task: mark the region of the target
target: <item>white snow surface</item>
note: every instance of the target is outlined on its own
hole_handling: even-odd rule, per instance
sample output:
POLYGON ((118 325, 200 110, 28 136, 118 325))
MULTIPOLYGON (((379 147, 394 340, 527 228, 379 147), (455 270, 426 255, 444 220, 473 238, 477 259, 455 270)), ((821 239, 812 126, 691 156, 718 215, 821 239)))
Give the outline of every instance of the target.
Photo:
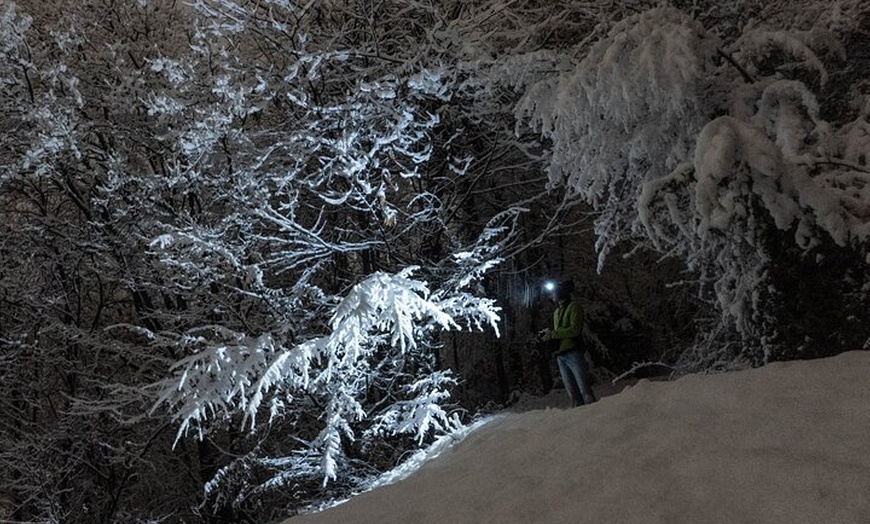
POLYGON ((331 509, 290 519, 285 524, 328 523, 440 523, 694 523, 838 523, 870 523, 870 351, 854 351, 826 359, 769 364, 763 368, 712 375, 691 375, 672 382, 641 381, 592 405, 574 409, 540 409, 496 417, 402 481, 367 492, 331 509))

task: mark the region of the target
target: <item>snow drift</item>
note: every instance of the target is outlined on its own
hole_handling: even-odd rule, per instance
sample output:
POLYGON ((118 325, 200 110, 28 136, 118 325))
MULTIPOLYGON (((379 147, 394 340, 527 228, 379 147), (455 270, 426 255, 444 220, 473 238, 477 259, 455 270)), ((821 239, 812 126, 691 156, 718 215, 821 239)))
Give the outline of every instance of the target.
POLYGON ((406 479, 359 496, 324 512, 295 517, 284 524, 325 523, 613 523, 870 523, 870 352, 857 351, 822 360, 776 363, 758 369, 715 375, 691 375, 672 382, 642 382, 595 404, 571 410, 547 409, 502 416, 475 432, 406 479))

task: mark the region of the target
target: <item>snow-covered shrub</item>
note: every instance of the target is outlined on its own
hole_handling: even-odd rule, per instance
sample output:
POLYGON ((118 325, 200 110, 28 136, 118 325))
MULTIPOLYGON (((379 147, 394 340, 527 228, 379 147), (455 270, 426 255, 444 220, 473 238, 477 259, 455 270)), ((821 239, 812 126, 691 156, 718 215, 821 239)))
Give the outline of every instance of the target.
POLYGON ((194 426, 202 437, 203 427, 210 418, 231 419, 238 412, 243 413, 244 421, 253 431, 257 426, 257 415, 267 412, 270 420, 283 416, 297 398, 311 398, 324 407, 323 426, 311 447, 320 453, 320 473, 325 480, 335 479, 343 452, 342 440, 353 441, 356 437, 353 425, 374 416, 373 433, 410 433, 420 444, 435 431, 448 432, 460 426, 459 420, 448 416, 439 404, 448 398, 452 379, 444 371, 419 369, 414 374, 405 368, 421 341, 431 338, 431 331, 437 329, 460 329, 454 318, 485 316, 494 329, 498 320, 497 309, 487 300, 471 299, 459 310, 451 299, 446 302, 452 314, 448 314, 438 297, 431 297, 425 284, 409 278, 413 269, 407 269, 397 275, 373 274, 355 286, 335 308, 328 334, 290 347, 281 347, 270 334, 253 338, 215 326, 206 326, 186 334, 177 343, 181 351, 193 353, 174 364, 174 377, 164 381, 159 402, 169 403, 180 422, 179 438, 194 426), (398 397, 371 414, 363 407, 363 397, 373 381, 392 381, 402 385, 400 390, 386 392, 398 397))

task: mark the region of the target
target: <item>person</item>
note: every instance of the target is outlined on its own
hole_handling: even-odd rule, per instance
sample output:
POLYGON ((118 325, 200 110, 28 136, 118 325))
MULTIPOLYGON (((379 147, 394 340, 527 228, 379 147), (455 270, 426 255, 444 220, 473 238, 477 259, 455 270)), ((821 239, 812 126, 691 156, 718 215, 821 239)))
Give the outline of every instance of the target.
POLYGON ((554 347, 554 353, 560 374, 574 408, 597 401, 590 385, 584 342, 585 315, 580 305, 572 299, 573 287, 573 281, 564 281, 555 285, 551 293, 551 298, 556 305, 553 315, 553 329, 546 332, 544 337, 558 342, 558 347, 554 347))

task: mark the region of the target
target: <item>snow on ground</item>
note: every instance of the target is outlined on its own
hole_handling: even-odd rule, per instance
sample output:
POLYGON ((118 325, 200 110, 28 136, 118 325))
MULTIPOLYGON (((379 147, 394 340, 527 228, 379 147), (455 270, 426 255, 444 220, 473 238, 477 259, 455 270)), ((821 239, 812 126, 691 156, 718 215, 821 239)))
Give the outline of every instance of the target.
POLYGON ((347 523, 351 524, 566 523, 659 523, 870 524, 870 352, 859 350, 828 359, 772 364, 759 369, 715 375, 691 375, 672 382, 642 381, 620 393, 600 399, 599 403, 575 409, 544 409, 498 416, 407 478, 363 494, 329 510, 290 519, 285 524, 347 523))

